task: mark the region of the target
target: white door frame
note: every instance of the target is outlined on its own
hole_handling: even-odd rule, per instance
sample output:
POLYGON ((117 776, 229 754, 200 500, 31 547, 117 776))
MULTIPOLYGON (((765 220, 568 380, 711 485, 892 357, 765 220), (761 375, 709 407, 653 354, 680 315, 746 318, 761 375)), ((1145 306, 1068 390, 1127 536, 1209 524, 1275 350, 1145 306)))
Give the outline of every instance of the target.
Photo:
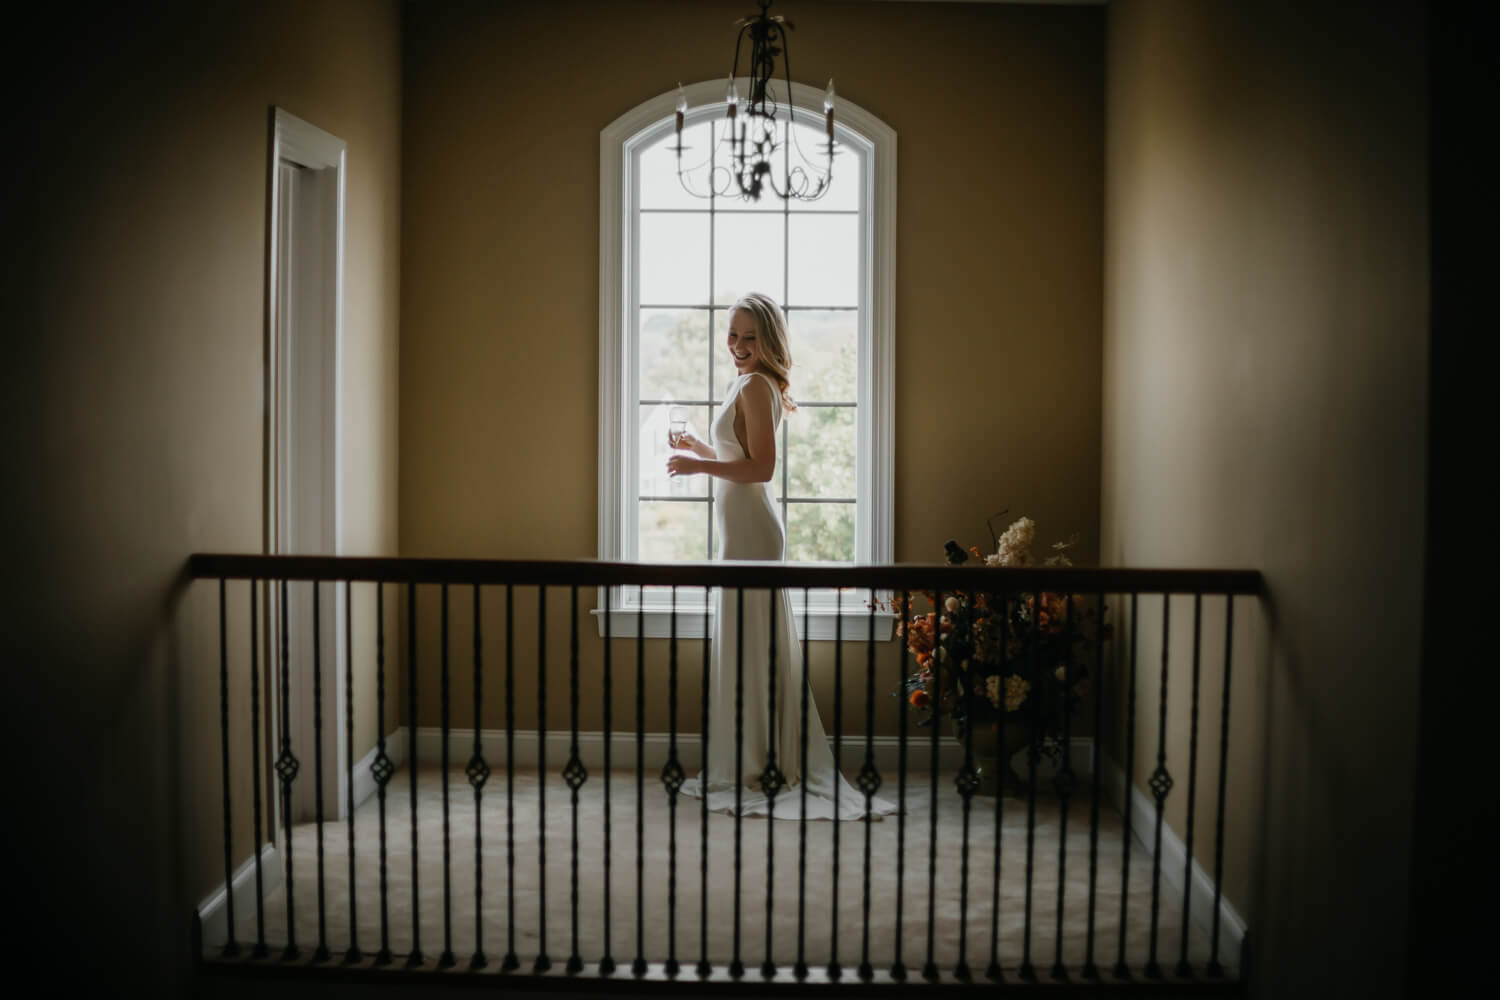
MULTIPOLYGON (((346 142, 280 108, 274 108, 269 161, 267 394, 266 547, 271 554, 343 554, 341 396, 346 142)), ((319 584, 324 817, 343 819, 347 797, 347 751, 343 735, 348 706, 343 697, 347 653, 342 625, 346 610, 342 586, 319 584)), ((311 820, 315 807, 311 612, 312 584, 291 583, 288 592, 287 625, 291 665, 288 705, 292 751, 301 765, 293 787, 292 821, 311 820)), ((268 664, 276 663, 267 705, 279 706, 282 614, 279 585, 268 592, 268 664)), ((281 718, 272 710, 270 760, 280 754, 281 718)), ((273 799, 279 811, 280 789, 272 778, 273 799)))

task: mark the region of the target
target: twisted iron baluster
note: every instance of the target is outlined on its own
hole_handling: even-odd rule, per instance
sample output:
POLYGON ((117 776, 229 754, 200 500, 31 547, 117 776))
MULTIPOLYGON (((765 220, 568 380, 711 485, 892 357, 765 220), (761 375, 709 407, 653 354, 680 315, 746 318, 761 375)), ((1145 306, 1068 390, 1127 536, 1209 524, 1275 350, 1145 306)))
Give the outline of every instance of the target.
POLYGON ((761 971, 764 979, 772 979, 776 973, 776 967, 772 957, 774 864, 774 811, 775 797, 785 784, 785 779, 777 764, 777 736, 775 710, 776 700, 776 623, 778 615, 778 591, 774 587, 769 592, 770 612, 769 620, 768 697, 768 733, 767 762, 760 778, 762 790, 767 797, 766 949, 761 971))
POLYGON ((314 759, 318 940, 314 955, 314 962, 326 962, 331 957, 327 942, 325 893, 324 807, 323 798, 321 641, 320 586, 315 580, 311 585, 313 598, 313 696, 314 718, 314 759))
POLYGON ((1162 664, 1161 669, 1159 716, 1159 735, 1157 765, 1151 776, 1149 783, 1156 802, 1155 826, 1152 873, 1152 897, 1149 953, 1145 973, 1149 978, 1160 979, 1164 975, 1157 959, 1159 919, 1161 844, 1164 815, 1164 802, 1173 782, 1165 767, 1166 743, 1166 716, 1167 712, 1170 594, 1163 594, 1162 664))
POLYGON ((1053 979, 1066 980, 1067 976, 1062 957, 1064 911, 1066 880, 1066 858, 1067 822, 1074 777, 1071 762, 1071 709, 1069 699, 1072 692, 1074 623, 1073 596, 1067 593, 1064 600, 1064 631, 1066 652, 1063 665, 1063 692, 1062 696, 1063 730, 1062 763, 1054 781, 1059 803, 1058 886, 1054 962, 1050 972, 1053 979))
POLYGON ((798 980, 806 979, 808 968, 805 958, 805 904, 807 828, 808 756, 809 695, 808 666, 810 641, 809 620, 809 588, 803 587, 804 604, 803 641, 801 645, 802 671, 800 686, 800 806, 799 829, 797 958, 794 967, 794 974, 798 980))
POLYGON ((259 628, 256 586, 260 581, 252 579, 250 583, 250 616, 251 656, 250 667, 252 768, 254 863, 256 891, 256 941, 251 957, 256 959, 265 958, 269 953, 265 937, 263 867, 261 856, 262 813, 261 792, 260 749, 261 729, 259 703, 258 648, 259 628))
POLYGON ((860 962, 858 973, 861 979, 867 981, 873 978, 874 970, 869 957, 871 890, 871 813, 874 796, 882 782, 874 761, 874 709, 877 595, 875 589, 870 588, 869 630, 866 643, 867 657, 865 713, 866 717, 866 749, 864 761, 858 777, 858 785, 865 797, 864 834, 863 852, 864 856, 862 893, 863 925, 860 962))
MULTIPOLYGON (((1002 686, 997 707, 997 740, 1000 751, 997 759, 992 870, 992 907, 990 956, 985 975, 990 981, 1001 982, 1004 978, 998 955, 998 930, 1001 906, 1000 891, 1002 864, 1003 806, 1011 771, 1006 734, 1007 714, 1002 686)), ((1001 626, 998 632, 999 677, 1001 681, 1008 676, 1008 657, 1007 642, 1009 615, 1009 599, 1002 595, 999 609, 1001 626)), ((988 595, 988 600, 993 601, 995 595, 988 595)))
POLYGON ((668 691, 669 735, 668 758, 662 769, 661 778, 667 791, 669 812, 668 945, 668 956, 665 969, 668 976, 675 977, 680 969, 676 955, 677 861, 676 814, 678 793, 685 779, 685 774, 678 759, 677 736, 678 653, 677 634, 677 585, 671 587, 671 606, 669 652, 669 687, 668 691))
MULTIPOLYGON (((711 642, 706 634, 702 649, 701 716, 700 833, 700 958, 695 969, 700 978, 707 978, 712 971, 707 948, 708 893, 708 864, 709 852, 708 829, 708 797, 711 775, 709 770, 710 732, 710 688, 711 642)), ((712 613, 712 588, 704 588, 705 631, 708 631, 712 613)))
POLYGON ((476 970, 487 967, 488 960, 483 948, 482 916, 483 910, 482 798, 482 791, 491 773, 482 751, 482 650, 481 611, 481 586, 475 583, 472 593, 474 734, 473 751, 466 768, 466 775, 473 790, 474 801, 475 859, 475 949, 470 961, 470 969, 476 970))
POLYGON ((1215 875, 1210 952, 1206 973, 1211 978, 1222 978, 1225 972, 1218 959, 1219 945, 1221 895, 1222 891, 1226 777, 1227 773, 1228 735, 1230 716, 1231 664, 1234 595, 1225 594, 1226 618, 1223 686, 1221 717, 1220 752, 1215 842, 1215 875))
MULTIPOLYGON (((904 703, 898 711, 898 795, 897 828, 898 844, 896 857, 898 861, 905 858, 906 794, 908 734, 907 711, 904 703)), ((890 972, 892 979, 900 982, 905 980, 907 972, 902 959, 903 938, 904 864, 896 863, 896 887, 894 957, 890 972)), ((908 643, 904 641, 900 643, 898 680, 904 701, 906 679, 908 675, 908 643)), ((910 593, 903 589, 900 613, 904 630, 909 623, 910 593)))
POLYGON ((514 788, 514 740, 515 730, 514 707, 514 634, 513 584, 506 584, 505 597, 505 663, 506 784, 507 874, 507 951, 502 960, 502 971, 514 971, 520 965, 515 942, 515 883, 514 788))
POLYGON ((938 807, 939 725, 943 696, 943 676, 938 656, 941 634, 942 591, 938 590, 933 597, 934 617, 933 675, 936 680, 936 696, 933 700, 931 716, 929 777, 930 803, 928 854, 928 883, 926 957, 922 971, 923 978, 929 981, 937 980, 939 973, 935 960, 935 939, 936 864, 938 807))
MULTIPOLYGON (((834 805, 833 809, 831 899, 837 901, 839 897, 840 851, 840 811, 839 778, 841 762, 842 696, 842 589, 835 589, 835 670, 833 760, 834 769, 833 782, 834 805)), ((838 959, 838 907, 835 901, 830 914, 830 951, 827 975, 832 980, 840 979, 841 969, 838 959)))
POLYGON ((545 791, 547 778, 546 757, 546 587, 538 586, 538 628, 537 632, 538 654, 537 666, 538 672, 538 875, 538 953, 533 964, 533 971, 539 973, 549 970, 551 965, 546 946, 546 824, 545 791))
POLYGON ((1175 972, 1180 977, 1191 977, 1192 969, 1188 961, 1188 941, 1193 880, 1192 876, 1199 718, 1200 652, 1202 609, 1202 594, 1194 594, 1194 609, 1190 727, 1188 796, 1184 845, 1184 867, 1180 949, 1179 959, 1175 972))
POLYGON ((579 790, 587 778, 587 772, 580 758, 578 737, 579 721, 579 698, 578 589, 576 584, 570 588, 570 648, 569 671, 570 735, 570 756, 563 773, 570 792, 571 827, 570 907, 571 917, 571 949, 566 968, 571 975, 583 971, 583 962, 579 953, 578 912, 579 893, 578 886, 578 816, 579 790))
POLYGON ((227 940, 220 954, 226 957, 239 955, 239 947, 236 940, 233 877, 230 777, 229 703, 227 649, 226 580, 220 577, 218 591, 220 670, 221 775, 224 841, 224 857, 227 933, 227 940))
POLYGON ((395 770, 394 765, 386 751, 385 728, 385 652, 383 621, 383 583, 376 581, 377 610, 377 754, 371 766, 371 773, 377 787, 379 826, 379 855, 381 946, 374 960, 374 965, 381 966, 391 963, 393 957, 389 944, 389 928, 386 801, 388 784, 395 770))
POLYGON ((644 664, 645 610, 644 585, 638 587, 637 641, 636 648, 636 853, 636 955, 632 963, 632 973, 637 976, 645 975, 647 964, 644 954, 644 705, 644 664))
POLYGON ((346 794, 349 900, 349 946, 344 955, 343 964, 356 964, 364 959, 357 942, 356 891, 355 810, 354 786, 355 782, 353 656, 352 608, 352 581, 345 580, 345 694, 346 794))
POLYGON ((743 762, 743 711, 744 707, 743 620, 744 598, 743 587, 736 588, 736 693, 735 716, 735 769, 733 779, 735 791, 733 884, 733 952, 729 970, 731 976, 737 980, 743 975, 744 968, 740 955, 741 923, 741 873, 743 762))
POLYGON ((1125 797, 1123 816, 1121 887, 1118 950, 1113 975, 1118 979, 1130 979, 1130 970, 1125 960, 1130 850, 1133 809, 1130 802, 1130 793, 1134 780, 1135 723, 1137 678, 1137 656, 1138 594, 1131 593, 1130 639, 1131 643, 1127 719, 1126 752, 1124 769, 1125 797))
POLYGON ((602 587, 604 598, 603 724, 603 751, 604 835, 603 858, 604 873, 603 886, 603 951, 598 970, 603 975, 608 975, 616 969, 616 963, 611 952, 611 920, 612 841, 611 796, 612 701, 612 587, 602 587))
POLYGON ((442 583, 440 590, 440 624, 441 628, 440 649, 440 719, 442 735, 440 757, 443 829, 443 879, 444 947, 438 961, 439 968, 449 968, 457 963, 452 948, 451 848, 449 771, 450 765, 450 751, 449 747, 451 723, 450 711, 449 616, 448 583, 442 583))
POLYGON ((418 821, 417 788, 418 752, 417 737, 417 618, 414 583, 407 583, 408 637, 407 677, 408 681, 408 764, 411 852, 411 906, 412 946, 405 965, 408 969, 420 966, 425 961, 420 945, 420 920, 418 866, 418 821))
POLYGON ((1105 632, 1105 614, 1104 593, 1096 594, 1095 651, 1093 662, 1098 673, 1091 686, 1094 702, 1093 743, 1091 765, 1090 851, 1089 858, 1089 907, 1086 938, 1086 952, 1082 975, 1085 979, 1098 980, 1098 969, 1094 959, 1098 839, 1100 792, 1100 745, 1102 734, 1103 669, 1104 665, 1103 644, 1105 632))
POLYGON ((296 944, 293 884, 294 868, 291 823, 292 785, 301 766, 290 747, 289 683, 288 585, 284 578, 280 583, 279 619, 280 623, 280 673, 281 677, 280 708, 281 751, 275 766, 281 785, 281 797, 285 852, 284 870, 286 887, 287 927, 287 943, 282 955, 284 962, 300 958, 300 950, 296 944))

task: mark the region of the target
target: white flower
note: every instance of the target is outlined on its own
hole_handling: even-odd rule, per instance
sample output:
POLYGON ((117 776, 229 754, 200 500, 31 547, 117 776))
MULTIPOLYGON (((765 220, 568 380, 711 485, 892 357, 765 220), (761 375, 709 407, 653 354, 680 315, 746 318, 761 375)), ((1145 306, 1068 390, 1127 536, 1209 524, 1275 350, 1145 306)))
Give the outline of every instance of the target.
POLYGON ((1023 517, 1011 524, 998 540, 997 551, 993 556, 986 557, 986 565, 1002 567, 1023 567, 1031 564, 1030 546, 1034 537, 1035 525, 1031 518, 1023 517))
POLYGON ((945 602, 945 610, 951 614, 957 611, 959 607, 959 602, 957 598, 950 595, 945 602))

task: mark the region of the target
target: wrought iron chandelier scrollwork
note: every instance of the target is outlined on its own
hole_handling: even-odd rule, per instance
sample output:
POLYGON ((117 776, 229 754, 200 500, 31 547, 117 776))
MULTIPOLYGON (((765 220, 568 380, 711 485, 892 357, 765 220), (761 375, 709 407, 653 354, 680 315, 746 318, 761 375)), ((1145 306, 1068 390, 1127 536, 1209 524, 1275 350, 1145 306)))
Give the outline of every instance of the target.
POLYGON ((831 77, 824 98, 825 129, 821 165, 805 153, 798 139, 792 102, 787 32, 795 27, 781 15, 768 15, 771 0, 758 0, 761 12, 736 21, 738 33, 726 91, 726 126, 702 164, 684 167, 682 134, 689 105, 680 83, 676 111, 676 152, 679 180, 686 191, 699 198, 734 197, 756 202, 768 189, 782 199, 813 201, 823 197, 831 184, 836 145, 834 135, 834 87, 831 77), (748 98, 742 107, 736 80, 741 51, 748 35, 750 43, 748 98), (777 56, 781 57, 786 92, 784 103, 779 103, 775 92, 777 56))

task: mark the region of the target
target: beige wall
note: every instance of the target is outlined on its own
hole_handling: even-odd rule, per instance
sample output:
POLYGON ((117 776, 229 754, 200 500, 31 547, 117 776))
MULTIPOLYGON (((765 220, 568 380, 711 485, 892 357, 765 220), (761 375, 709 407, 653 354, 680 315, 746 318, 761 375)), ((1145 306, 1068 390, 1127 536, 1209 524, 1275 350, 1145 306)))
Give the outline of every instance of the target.
MULTIPOLYGON (((1133 566, 1248 566, 1264 570, 1270 594, 1238 646, 1227 890, 1251 921, 1257 995, 1392 995, 1402 980, 1419 659, 1428 340, 1424 26, 1413 6, 1116 2, 1110 10, 1102 515, 1105 563, 1133 566)), ((1169 752, 1182 783, 1187 677, 1177 660, 1169 752)), ((1181 831, 1181 783, 1168 818, 1181 831)), ((1143 640, 1161 629, 1143 610, 1143 640)), ((1179 626, 1190 612, 1182 601, 1172 611, 1179 626)))
MULTIPOLYGON (((164 991, 187 957, 189 907, 223 877, 219 785, 216 593, 212 584, 180 587, 191 552, 262 550, 265 253, 269 108, 279 105, 348 141, 345 410, 348 549, 355 553, 392 553, 396 547, 396 362, 399 297, 400 14, 394 3, 289 2, 108 8, 45 15, 20 34, 31 58, 17 78, 22 138, 6 159, 21 174, 10 199, 22 251, 7 275, 6 446, 17 473, 4 490, 12 568, 5 627, 11 725, 23 748, 9 758, 26 776, 8 811, 9 897, 18 901, 42 956, 67 948, 66 969, 87 975, 113 960, 112 983, 148 976, 164 991)), ((230 589, 235 691, 235 780, 246 785, 246 589, 241 583, 230 589)), ((249 816, 235 815, 237 861, 250 853, 249 816)))
MULTIPOLYGON (((598 146, 600 130, 635 105, 676 85, 724 75, 743 2, 618 5, 570 2, 505 7, 474 3, 415 4, 406 9, 403 209, 400 517, 403 555, 589 559, 597 554, 598 146)), ((796 76, 821 87, 831 72, 842 94, 894 127, 899 141, 896 351, 896 559, 934 563, 949 536, 981 543, 987 516, 1003 507, 1035 517, 1047 542, 1080 532, 1084 559, 1097 553, 1103 165, 1103 10, 1097 7, 805 2, 793 11, 796 76)), ((422 724, 437 724, 436 596, 425 595, 420 611, 422 724)), ((549 725, 565 724, 566 631, 548 641, 555 659, 549 725)), ((878 701, 886 729, 894 725, 895 643, 882 647, 878 701)), ((602 654, 597 631, 587 622, 582 647, 584 683, 596 692, 602 654)), ((815 695, 828 707, 833 686, 830 644, 818 644, 813 672, 815 695)), ((666 705, 653 698, 647 725, 663 729, 666 705)), ((663 675, 661 643, 651 643, 653 683, 663 675)), ((601 713, 592 702, 583 707, 584 728, 598 728, 601 713)), ((851 645, 845 656, 863 665, 865 651, 851 645)), ((553 595, 551 623, 568 598, 553 595)), ((496 719, 500 703, 486 700, 486 718, 496 719)), ((696 726, 696 687, 686 717, 696 726)), ((534 645, 517 653, 534 666, 534 645)))

